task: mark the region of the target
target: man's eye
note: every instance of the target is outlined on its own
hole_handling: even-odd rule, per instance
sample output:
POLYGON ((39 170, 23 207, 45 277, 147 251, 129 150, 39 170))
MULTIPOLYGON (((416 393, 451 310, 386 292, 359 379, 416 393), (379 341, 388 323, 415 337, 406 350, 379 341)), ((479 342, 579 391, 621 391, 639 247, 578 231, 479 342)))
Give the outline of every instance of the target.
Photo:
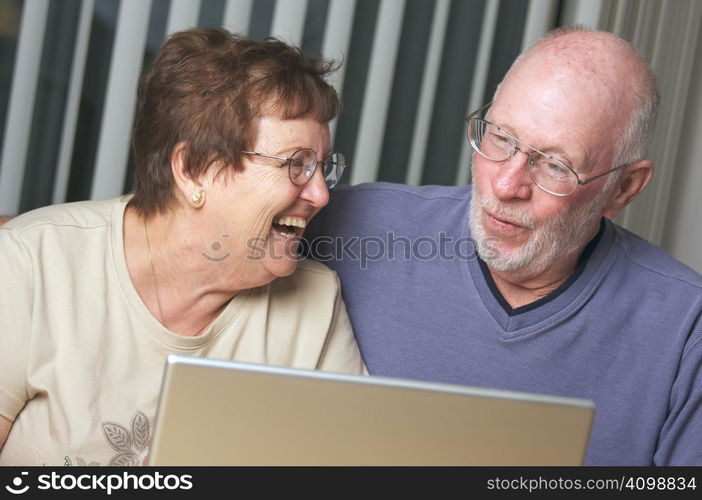
POLYGON ((569 172, 566 168, 561 165, 557 163, 551 162, 541 162, 542 168, 547 174, 557 180, 564 179, 568 177, 569 172))
POLYGON ((510 142, 509 138, 503 135, 495 133, 491 133, 489 137, 491 141, 495 144, 509 144, 510 142))

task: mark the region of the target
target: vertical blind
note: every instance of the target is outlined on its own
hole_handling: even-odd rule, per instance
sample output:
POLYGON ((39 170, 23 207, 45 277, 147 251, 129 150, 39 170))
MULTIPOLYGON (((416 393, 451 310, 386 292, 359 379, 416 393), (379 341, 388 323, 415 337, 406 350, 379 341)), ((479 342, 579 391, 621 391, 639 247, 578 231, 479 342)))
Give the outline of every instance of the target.
POLYGON ((335 148, 345 153, 351 166, 344 182, 356 183, 382 180, 398 182, 451 184, 468 181, 468 161, 463 120, 468 110, 481 104, 492 91, 513 58, 521 51, 526 24, 537 37, 556 25, 557 2, 507 0, 219 0, 1 0, 4 17, 11 12, 18 26, 3 33, 1 58, 14 68, 2 74, 0 93, 6 94, 0 117, 3 124, 2 157, 0 164, 0 213, 16 213, 52 203, 112 197, 130 190, 133 168, 129 144, 138 78, 169 33, 195 26, 219 26, 260 39, 271 35, 343 63, 331 80, 343 99, 343 112, 332 125, 335 148), (544 11, 546 22, 536 23, 528 11, 544 11))
MULTIPOLYGON (((130 191, 134 166, 129 143, 134 114, 138 78, 169 33, 195 26, 222 26, 258 39, 271 35, 343 63, 331 80, 344 101, 341 115, 331 124, 335 149, 345 153, 351 166, 343 181, 355 183, 378 181, 452 185, 469 183, 469 149, 464 135, 466 114, 488 100, 516 55, 551 28, 575 22, 616 32, 633 42, 657 71, 665 94, 676 95, 670 105, 664 103, 658 128, 681 122, 702 14, 702 1, 666 2, 655 0, 255 0, 0 0, 0 213, 17 213, 52 203, 112 197, 130 191)), ((648 239, 660 239, 673 175, 663 172, 642 205, 628 209, 620 221, 648 239)), ((653 154, 674 165, 677 130, 658 135, 653 154)))

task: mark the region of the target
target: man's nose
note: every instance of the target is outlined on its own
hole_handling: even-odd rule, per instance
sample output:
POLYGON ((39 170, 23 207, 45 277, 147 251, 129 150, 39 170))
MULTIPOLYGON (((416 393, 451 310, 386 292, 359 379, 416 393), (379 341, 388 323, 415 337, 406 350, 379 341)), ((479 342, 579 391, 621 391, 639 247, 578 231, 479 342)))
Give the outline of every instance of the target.
POLYGON ((528 199, 531 195, 533 187, 533 182, 529 175, 528 170, 530 159, 529 153, 514 146, 514 154, 507 160, 502 163, 497 173, 493 179, 492 185, 495 196, 501 200, 520 199, 528 199))

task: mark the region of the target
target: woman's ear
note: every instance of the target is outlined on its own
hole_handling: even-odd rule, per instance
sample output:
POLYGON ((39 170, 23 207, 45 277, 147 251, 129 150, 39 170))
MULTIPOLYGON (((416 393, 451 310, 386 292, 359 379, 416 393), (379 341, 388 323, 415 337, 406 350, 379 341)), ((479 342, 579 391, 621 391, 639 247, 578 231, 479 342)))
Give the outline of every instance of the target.
POLYGON ((645 188, 652 178, 654 167, 652 162, 648 160, 641 160, 626 167, 609 202, 605 207, 603 215, 609 218, 613 218, 617 216, 621 210, 634 200, 637 195, 645 188))
POLYGON ((201 179, 193 176, 191 172, 187 167, 186 157, 187 155, 187 144, 184 142, 179 142, 173 149, 171 155, 171 169, 174 180, 181 199, 186 201, 187 204, 195 208, 200 208, 204 205, 206 189, 201 179))

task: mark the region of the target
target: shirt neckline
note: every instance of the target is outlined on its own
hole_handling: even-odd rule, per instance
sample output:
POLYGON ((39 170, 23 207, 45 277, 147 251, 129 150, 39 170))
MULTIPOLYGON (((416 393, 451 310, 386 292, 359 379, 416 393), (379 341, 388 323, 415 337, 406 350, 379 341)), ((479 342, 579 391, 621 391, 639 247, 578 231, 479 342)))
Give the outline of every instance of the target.
POLYGON ((565 292, 573 285, 582 274, 593 252, 601 238, 604 232, 605 224, 602 217, 597 234, 593 238, 585 247, 579 258, 574 271, 565 281, 549 294, 535 301, 520 307, 514 308, 506 301, 495 283, 486 263, 479 257, 477 257, 483 276, 490 290, 499 304, 509 316, 513 316, 531 311, 552 301, 565 292))
POLYGON ((196 336, 185 336, 174 333, 161 324, 151 313, 141 299, 132 282, 127 267, 124 246, 124 216, 126 207, 132 196, 128 195, 117 199, 113 206, 111 217, 110 246, 113 269, 117 276, 121 289, 130 309, 150 336, 160 343, 174 349, 193 350, 205 345, 221 334, 241 313, 256 289, 242 291, 234 297, 204 333, 196 336))
POLYGON ((502 297, 487 270, 483 270, 484 263, 477 257, 468 261, 465 267, 468 276, 488 313, 492 316, 496 329, 507 337, 514 337, 541 330, 561 321, 574 312, 589 295, 603 275, 605 270, 611 263, 608 256, 615 237, 614 224, 603 217, 598 233, 587 246, 580 258, 575 272, 556 290, 544 298, 513 310, 502 297))

